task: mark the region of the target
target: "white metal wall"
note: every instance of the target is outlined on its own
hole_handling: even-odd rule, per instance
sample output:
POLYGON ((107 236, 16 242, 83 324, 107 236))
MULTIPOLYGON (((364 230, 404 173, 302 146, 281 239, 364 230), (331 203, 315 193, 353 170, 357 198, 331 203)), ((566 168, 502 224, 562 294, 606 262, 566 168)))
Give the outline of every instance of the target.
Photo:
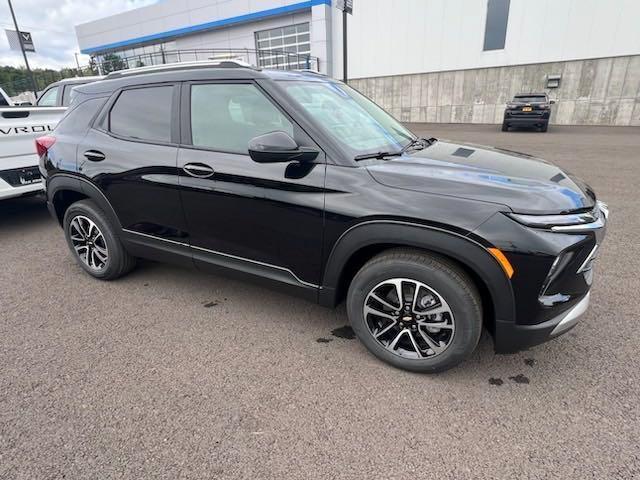
MULTIPOLYGON (((349 16, 349 78, 359 78, 501 66, 640 54, 640 0, 511 0, 505 49, 483 52, 483 47, 487 0, 364 0, 355 3, 353 16, 349 16)), ((332 19, 334 76, 342 77, 342 16, 336 11, 332 19)))
POLYGON ((231 27, 214 30, 177 38, 176 43, 176 49, 197 49, 220 48, 256 49, 254 32, 289 25, 294 25, 300 23, 311 21, 311 17, 310 12, 302 12, 300 13, 287 15, 279 17, 266 19, 260 21, 236 25, 231 27))
MULTIPOLYGON (((75 26, 80 49, 85 49, 130 39, 228 18, 299 3, 299 0, 165 0, 155 4, 75 26)), ((235 25, 223 30, 237 30, 240 25, 235 25)), ((239 42, 243 42, 244 33, 239 29, 240 34, 239 42)), ((231 36, 227 34, 229 40, 237 40, 231 36)), ((196 32, 195 36, 204 35, 196 32)), ((239 48, 245 48, 244 44, 239 48)))

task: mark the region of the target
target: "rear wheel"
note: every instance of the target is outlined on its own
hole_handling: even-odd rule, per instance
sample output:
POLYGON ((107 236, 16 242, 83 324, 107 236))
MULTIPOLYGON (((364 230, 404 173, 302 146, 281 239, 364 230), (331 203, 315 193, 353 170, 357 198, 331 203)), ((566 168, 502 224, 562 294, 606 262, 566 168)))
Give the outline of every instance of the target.
POLYGON ((547 132, 548 128, 548 123, 543 124, 540 128, 540 131, 543 132, 547 132))
POLYGON ((350 286, 347 301, 348 315, 356 335, 375 356, 399 368, 419 372, 437 372, 449 369, 460 363, 472 353, 480 338, 482 324, 481 303, 476 287, 464 271, 447 259, 416 250, 398 249, 386 252, 372 259, 356 274, 350 286))
POLYGON ((135 265, 135 259, 125 249, 115 233, 115 229, 101 210, 90 200, 81 200, 71 205, 65 213, 63 225, 68 246, 77 263, 88 273, 93 277, 105 280, 111 280, 119 277, 129 272, 135 265))

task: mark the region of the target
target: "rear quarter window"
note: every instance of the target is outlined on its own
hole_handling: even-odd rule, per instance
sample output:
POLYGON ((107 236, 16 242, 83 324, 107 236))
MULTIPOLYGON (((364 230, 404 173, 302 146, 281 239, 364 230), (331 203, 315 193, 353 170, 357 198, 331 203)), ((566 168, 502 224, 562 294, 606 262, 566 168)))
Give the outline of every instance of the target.
POLYGON ((69 134, 82 133, 86 131, 95 115, 102 107, 106 101, 107 97, 101 97, 97 98, 92 98, 80 103, 69 109, 60 121, 54 131, 58 134, 69 134))

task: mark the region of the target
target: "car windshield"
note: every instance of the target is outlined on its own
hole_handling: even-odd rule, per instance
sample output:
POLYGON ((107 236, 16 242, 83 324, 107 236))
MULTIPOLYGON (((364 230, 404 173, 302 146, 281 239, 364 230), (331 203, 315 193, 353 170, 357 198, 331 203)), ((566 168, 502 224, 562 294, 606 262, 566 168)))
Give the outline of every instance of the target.
POLYGON ((287 92, 317 123, 355 157, 370 154, 382 153, 397 154, 407 145, 415 139, 414 135, 391 116, 371 101, 353 89, 341 83, 309 81, 283 81, 283 87, 287 92))
POLYGON ((514 99, 515 102, 534 103, 542 103, 546 102, 546 97, 542 96, 516 96, 514 99))

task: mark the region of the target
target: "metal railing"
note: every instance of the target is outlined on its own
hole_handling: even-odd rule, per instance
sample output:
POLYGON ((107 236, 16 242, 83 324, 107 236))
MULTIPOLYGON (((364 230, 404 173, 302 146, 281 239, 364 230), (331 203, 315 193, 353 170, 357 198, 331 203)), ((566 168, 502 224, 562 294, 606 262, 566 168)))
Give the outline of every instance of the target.
POLYGON ((91 63, 91 69, 94 74, 104 74, 119 70, 170 63, 190 62, 205 60, 240 60, 256 67, 287 70, 308 69, 319 71, 319 58, 306 54, 294 53, 281 50, 223 49, 161 50, 156 52, 139 54, 125 57, 121 57, 116 53, 101 55, 100 60, 94 59, 91 63))
MULTIPOLYGON (((223 49, 215 48, 213 49, 163 50, 155 52, 122 57, 115 53, 108 53, 97 58, 93 58, 89 64, 80 68, 65 68, 60 71, 35 69, 34 75, 39 93, 52 83, 67 77, 100 75, 107 74, 114 71, 147 66, 207 60, 240 60, 256 67, 273 69, 292 70, 302 69, 319 71, 319 58, 310 55, 288 52, 283 50, 223 49)), ((4 82, 0 85, 11 98, 31 90, 31 85, 25 73, 16 78, 4 82)))

